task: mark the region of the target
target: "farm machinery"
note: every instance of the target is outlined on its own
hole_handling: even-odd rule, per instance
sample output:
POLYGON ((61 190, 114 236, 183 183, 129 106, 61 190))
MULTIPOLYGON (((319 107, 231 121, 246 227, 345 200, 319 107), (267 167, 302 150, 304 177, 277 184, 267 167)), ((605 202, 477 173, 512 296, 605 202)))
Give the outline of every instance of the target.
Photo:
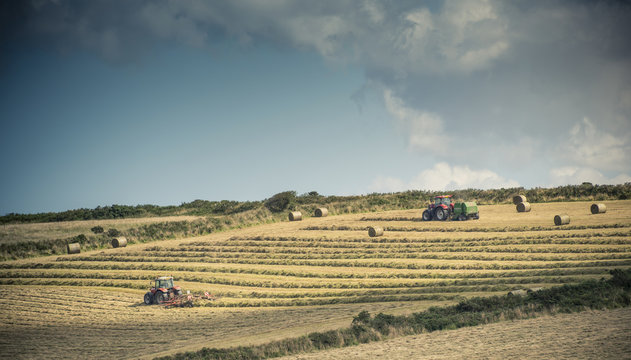
POLYGON ((144 302, 146 305, 155 304, 161 304, 174 298, 178 296, 182 295, 182 291, 180 287, 174 285, 173 281, 173 277, 158 277, 151 282, 152 287, 144 296, 144 302))
POLYGON ((428 208, 423 212, 422 217, 423 221, 429 221, 434 220, 443 221, 452 219, 455 220, 464 221, 470 219, 479 219, 479 213, 477 205, 475 202, 460 202, 454 203, 452 196, 454 195, 442 195, 434 197, 434 202, 429 204, 428 208))
POLYGON ((168 277, 159 277, 151 281, 152 288, 144 295, 144 303, 147 305, 155 304, 162 305, 168 308, 171 307, 193 307, 195 299, 215 300, 215 297, 207 292, 205 292, 203 296, 196 296, 187 291, 187 294, 183 294, 180 286, 175 286, 173 282, 173 277, 168 277))

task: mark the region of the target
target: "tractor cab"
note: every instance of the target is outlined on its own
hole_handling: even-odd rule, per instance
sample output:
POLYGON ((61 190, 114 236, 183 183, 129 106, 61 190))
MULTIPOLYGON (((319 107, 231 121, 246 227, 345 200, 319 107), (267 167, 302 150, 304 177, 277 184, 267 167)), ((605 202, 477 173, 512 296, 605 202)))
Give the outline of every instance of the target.
POLYGON ((154 289, 170 289, 174 287, 173 278, 171 277, 162 277, 155 279, 155 284, 154 289))
POLYGON ((429 204, 428 208, 423 213, 421 218, 425 221, 429 221, 434 219, 442 221, 446 220, 450 217, 454 210, 454 203, 452 199, 453 195, 439 195, 434 198, 434 202, 429 204))
POLYGON ((454 205, 452 198, 453 195, 443 195, 439 196, 436 196, 434 200, 434 206, 444 205, 453 208, 453 203, 454 205))

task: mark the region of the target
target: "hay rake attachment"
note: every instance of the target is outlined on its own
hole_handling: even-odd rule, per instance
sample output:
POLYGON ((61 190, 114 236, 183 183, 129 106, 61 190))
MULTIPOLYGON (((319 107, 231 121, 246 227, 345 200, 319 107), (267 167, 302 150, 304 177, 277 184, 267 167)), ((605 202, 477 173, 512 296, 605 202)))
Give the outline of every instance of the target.
POLYGON ((217 299, 215 296, 205 291, 204 295, 197 295, 189 294, 177 295, 161 304, 163 306, 166 308, 181 307, 191 307, 195 306, 195 300, 209 300, 213 301, 217 299))

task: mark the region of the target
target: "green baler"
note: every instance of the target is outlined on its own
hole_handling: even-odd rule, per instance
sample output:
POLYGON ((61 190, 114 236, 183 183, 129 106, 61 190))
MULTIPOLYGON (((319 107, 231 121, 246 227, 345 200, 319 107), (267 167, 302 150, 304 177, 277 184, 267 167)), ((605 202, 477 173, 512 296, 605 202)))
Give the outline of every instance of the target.
POLYGON ((459 203, 455 203, 453 212, 452 219, 462 221, 470 219, 479 219, 479 212, 477 204, 474 202, 463 202, 459 203))

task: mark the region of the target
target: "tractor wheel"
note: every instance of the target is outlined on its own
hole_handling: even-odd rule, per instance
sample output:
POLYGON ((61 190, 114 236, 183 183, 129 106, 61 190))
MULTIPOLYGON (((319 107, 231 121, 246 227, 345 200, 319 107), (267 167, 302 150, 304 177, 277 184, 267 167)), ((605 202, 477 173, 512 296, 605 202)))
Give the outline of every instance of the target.
POLYGON ((447 211, 440 207, 438 207, 435 211, 435 218, 440 221, 442 221, 447 220, 448 214, 448 212, 447 211))
POLYGON ((467 216, 465 214, 461 214, 458 216, 458 220, 461 221, 465 221, 467 220, 467 216))
POLYGON ((422 214, 422 220, 425 221, 430 221, 432 220, 432 216, 430 211, 429 210, 425 210, 422 214))
POLYGON ((147 305, 151 305, 153 301, 151 292, 147 292, 144 296, 144 304, 147 305))
POLYGON ((164 300, 164 296, 163 292, 159 291, 157 291, 154 296, 154 303, 159 305, 163 303, 165 299, 164 300))
POLYGON ((473 217, 473 219, 477 219, 475 220, 479 219, 479 213, 476 213, 473 217))

